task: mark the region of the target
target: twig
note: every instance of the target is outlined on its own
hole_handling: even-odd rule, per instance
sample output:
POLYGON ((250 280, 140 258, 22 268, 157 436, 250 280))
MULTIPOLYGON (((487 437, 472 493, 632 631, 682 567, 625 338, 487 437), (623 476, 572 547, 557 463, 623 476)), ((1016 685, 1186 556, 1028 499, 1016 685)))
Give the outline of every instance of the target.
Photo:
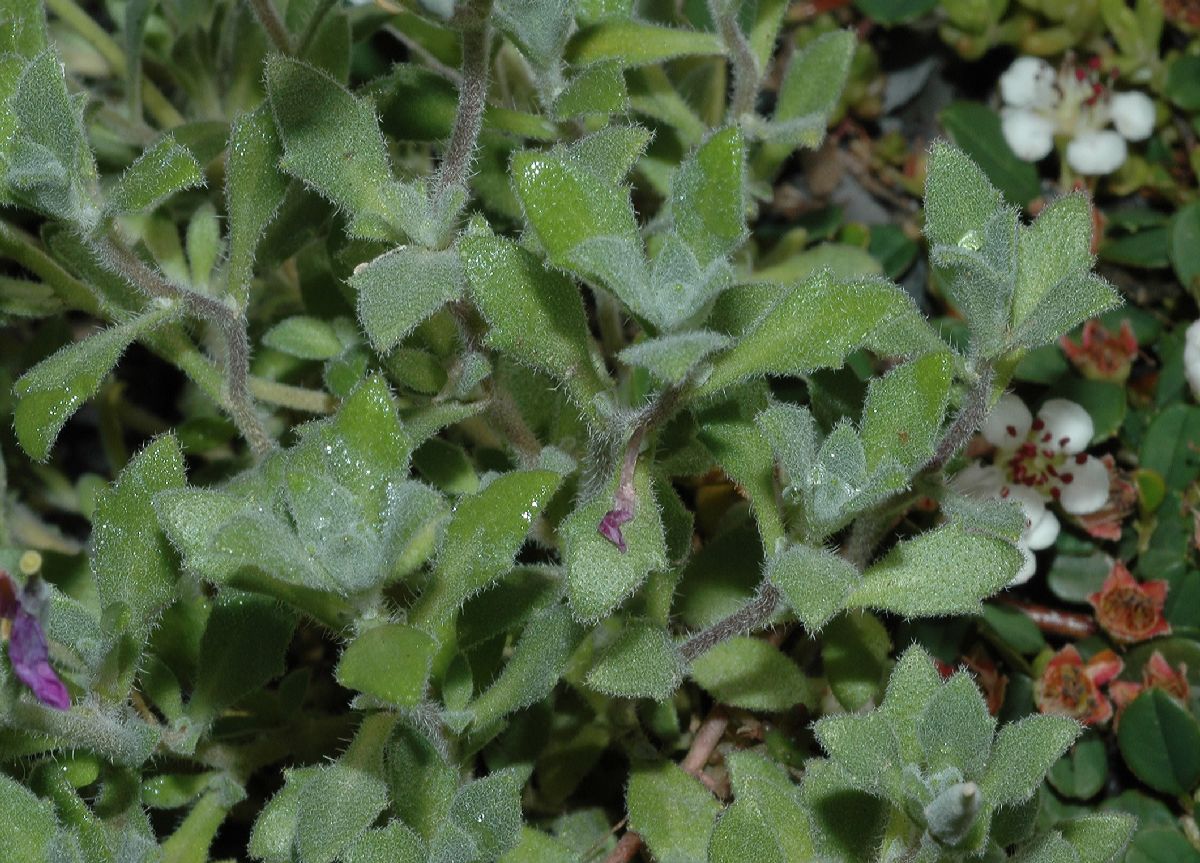
POLYGON ((285 54, 292 54, 292 49, 290 36, 282 19, 272 0, 249 0, 250 5, 257 19, 276 49, 285 54))
POLYGON ((753 111, 759 84, 760 74, 753 50, 737 22, 736 13, 741 4, 732 2, 729 9, 721 10, 721 0, 709 0, 708 5, 711 17, 717 25, 726 48, 729 53, 733 76, 733 93, 728 111, 729 119, 735 122, 744 115, 753 111))
MULTIPOLYGON (((680 766, 686 772, 703 782, 703 769, 722 738, 728 725, 728 718, 722 706, 718 704, 711 711, 694 736, 692 743, 680 766)), ((642 848, 644 843, 639 834, 630 830, 625 833, 603 863, 629 863, 642 848)))
POLYGON ((490 40, 488 17, 490 10, 490 0, 477 0, 465 6, 462 14, 462 64, 459 100, 451 136, 447 144, 440 167, 434 179, 431 198, 435 204, 440 203, 448 191, 464 182, 474 159, 478 137, 481 130, 487 95, 490 40))
POLYGON ((679 648, 680 654, 686 661, 691 661, 716 645, 730 638, 750 632, 765 625, 777 608, 781 596, 777 588, 768 581, 762 581, 756 596, 740 609, 707 628, 689 637, 679 648))
POLYGON ((1002 598, 997 601, 1019 610, 1029 617, 1041 631, 1074 639, 1086 638, 1096 632, 1097 627, 1093 618, 1086 614, 1070 612, 1009 598, 1002 598))

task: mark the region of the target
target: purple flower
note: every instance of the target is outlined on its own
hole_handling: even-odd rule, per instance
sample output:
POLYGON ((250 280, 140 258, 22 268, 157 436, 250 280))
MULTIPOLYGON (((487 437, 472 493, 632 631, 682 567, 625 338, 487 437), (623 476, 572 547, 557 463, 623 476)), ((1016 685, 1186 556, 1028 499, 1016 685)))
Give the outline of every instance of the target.
POLYGON ((627 507, 618 507, 607 512, 599 523, 598 528, 599 533, 618 548, 621 553, 625 553, 628 549, 622 533, 621 526, 631 521, 634 516, 632 510, 627 507))
POLYGON ((61 710, 70 710, 71 702, 67 689, 50 664, 47 640, 37 612, 44 607, 44 600, 28 585, 19 597, 12 581, 6 573, 0 571, 0 618, 12 621, 9 635, 8 654, 15 676, 30 688, 36 698, 45 705, 61 710))

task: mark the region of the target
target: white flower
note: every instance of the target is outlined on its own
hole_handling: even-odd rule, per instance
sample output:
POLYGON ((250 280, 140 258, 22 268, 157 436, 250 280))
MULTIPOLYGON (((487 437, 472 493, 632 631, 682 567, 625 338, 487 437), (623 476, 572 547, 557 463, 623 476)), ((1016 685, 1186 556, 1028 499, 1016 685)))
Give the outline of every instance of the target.
POLYGON ((999 81, 1001 96, 1006 105, 1018 108, 1026 108, 1036 106, 1048 106, 1053 102, 1056 73, 1051 64, 1040 58, 1024 56, 1014 61, 1001 77, 999 81))
MULTIPOLYGON (((1094 423, 1084 407, 1064 399, 1047 399, 1035 418, 1021 399, 1006 393, 991 411, 980 432, 996 449, 992 465, 972 464, 955 476, 954 486, 963 493, 982 498, 1018 501, 1027 520, 1018 546, 1025 560, 1012 585, 1027 581, 1037 567, 1032 552, 1051 546, 1059 534, 1058 518, 1047 508, 1047 502, 1055 501, 1068 513, 1079 515, 1097 511, 1108 502, 1109 478, 1104 463, 1084 452, 1094 432, 1094 423)), ((1200 333, 1198 329, 1197 358, 1200 362, 1200 333)))
POLYGON ((1114 125, 1119 133, 1129 141, 1139 141, 1147 139, 1153 131, 1155 123, 1155 109, 1153 101, 1140 91, 1114 93, 1110 101, 1110 111, 1114 125))
POLYGON ((1032 162, 1045 158, 1053 150, 1054 123, 1048 118, 1034 111, 1023 108, 1005 108, 1002 112, 1002 131, 1009 146, 1020 159, 1032 162))
POLYGON ((1200 319, 1190 325, 1186 330, 1183 357, 1185 375, 1194 397, 1200 401, 1200 319))
POLYGON ((1127 148, 1125 140, 1120 134, 1111 130, 1086 132, 1074 138, 1068 145, 1066 156, 1069 165, 1078 173, 1086 175, 1102 175, 1116 170, 1126 160, 1127 148))

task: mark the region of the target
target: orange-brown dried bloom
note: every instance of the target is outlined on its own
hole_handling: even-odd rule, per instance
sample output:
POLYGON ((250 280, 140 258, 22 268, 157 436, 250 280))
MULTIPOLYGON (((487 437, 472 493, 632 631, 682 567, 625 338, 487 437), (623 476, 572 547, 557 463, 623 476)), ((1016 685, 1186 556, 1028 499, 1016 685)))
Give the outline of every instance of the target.
POLYGON ((1108 471, 1110 484, 1108 500, 1104 507, 1094 512, 1075 516, 1074 520, 1092 537, 1103 540, 1116 541, 1120 540, 1124 522, 1136 509, 1138 502, 1138 490, 1125 471, 1116 466, 1115 461, 1111 455, 1105 454, 1099 458, 1108 471))
POLYGON ((1118 642, 1133 643, 1170 633, 1172 629, 1162 614, 1169 584, 1164 580, 1138 582, 1119 560, 1114 565, 1100 591, 1090 595, 1087 600, 1093 606, 1099 625, 1118 642))
POLYGON ((1087 725, 1097 725, 1108 721, 1113 715, 1113 705, 1101 691, 1102 686, 1115 678, 1123 668, 1123 663, 1112 650, 1104 650, 1093 657, 1085 664, 1075 645, 1068 645, 1053 656, 1035 685, 1035 700, 1041 713, 1067 715, 1087 725))
POLYGON ((1123 383, 1128 378, 1132 364, 1138 353, 1138 344, 1128 319, 1123 319, 1119 330, 1114 333, 1094 319, 1084 325, 1079 343, 1066 336, 1062 337, 1059 344, 1067 357, 1085 378, 1123 383))
POLYGON ((1181 663, 1177 669, 1173 668, 1160 651, 1156 650, 1142 670, 1142 682, 1122 681, 1113 682, 1109 688, 1109 694, 1116 707, 1114 727, 1118 725, 1124 709, 1139 695, 1146 689, 1157 688, 1162 690, 1182 705, 1186 707, 1190 692, 1190 688, 1186 677, 1187 667, 1181 663))

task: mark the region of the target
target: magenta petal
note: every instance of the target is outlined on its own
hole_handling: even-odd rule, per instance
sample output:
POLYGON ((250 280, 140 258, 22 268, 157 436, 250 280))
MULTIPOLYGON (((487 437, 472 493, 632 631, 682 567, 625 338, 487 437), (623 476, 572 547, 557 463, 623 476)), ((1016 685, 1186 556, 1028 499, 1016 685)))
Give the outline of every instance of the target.
POLYGON ((627 552, 627 546, 622 534, 621 526, 633 520, 633 514, 631 510, 624 508, 609 510, 602 519, 598 526, 599 533, 618 548, 621 553, 627 552))
POLYGON ((8 651, 13 670, 17 677, 28 686, 39 701, 48 706, 61 710, 69 710, 71 703, 67 689, 49 663, 48 646, 45 635, 37 619, 21 609, 16 615, 12 625, 8 651))

